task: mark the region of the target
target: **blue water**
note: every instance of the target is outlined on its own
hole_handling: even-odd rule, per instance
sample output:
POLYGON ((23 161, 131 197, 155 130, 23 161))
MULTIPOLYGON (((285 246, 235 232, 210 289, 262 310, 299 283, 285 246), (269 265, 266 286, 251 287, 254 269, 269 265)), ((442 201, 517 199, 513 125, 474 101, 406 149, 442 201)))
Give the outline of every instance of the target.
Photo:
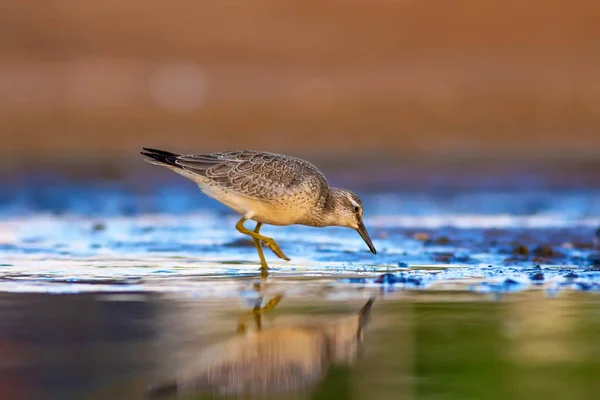
MULTIPOLYGON (((276 239, 292 261, 281 261, 268 252, 272 276, 298 276, 328 277, 344 285, 382 284, 392 291, 399 288, 425 290, 445 282, 464 282, 464 289, 482 292, 498 292, 542 288, 550 293, 564 289, 598 291, 598 274, 592 270, 599 267, 597 230, 600 225, 600 192, 588 190, 542 191, 521 189, 517 191, 492 191, 488 190, 416 192, 359 192, 365 205, 365 221, 379 253, 373 256, 355 232, 345 228, 265 227, 263 233, 276 239), (565 278, 571 269, 578 270, 576 280, 565 278), (544 280, 531 281, 537 269, 543 274, 544 280), (396 278, 380 281, 383 273, 391 273, 396 278)), ((109 290, 174 290, 195 288, 186 281, 190 276, 213 277, 253 276, 257 274, 257 254, 251 244, 233 228, 238 217, 225 207, 201 194, 195 186, 180 181, 135 189, 122 183, 90 183, 86 185, 42 180, 16 186, 6 186, 0 193, 2 221, 0 225, 0 290, 67 292, 109 290)))
MULTIPOLYGON (((210 385, 197 388, 200 398, 218 398, 229 381, 217 382, 208 366, 226 366, 241 360, 237 356, 271 348, 277 351, 242 370, 222 368, 231 382, 252 381, 272 362, 283 362, 290 367, 278 376, 279 389, 299 380, 298 365, 304 365, 311 378, 293 390, 288 387, 284 398, 307 399, 485 398, 593 398, 598 389, 600 274, 600 192, 591 190, 535 190, 524 183, 514 190, 478 190, 384 191, 359 191, 365 206, 365 221, 379 253, 372 255, 356 232, 343 228, 277 227, 265 226, 261 232, 276 239, 291 261, 281 261, 265 250, 271 269, 267 279, 260 279, 256 249, 234 227, 238 217, 185 182, 129 186, 124 183, 74 184, 50 177, 0 187, 0 390, 10 399, 143 399, 149 388, 188 376, 210 385), (355 325, 338 324, 338 318, 353 317, 369 298, 376 298, 363 343, 353 343, 358 337, 355 325), (258 319, 254 310, 276 296, 282 296, 281 304, 258 319), (356 345, 358 358, 332 357, 331 348, 351 353, 356 345)), ((282 398, 281 394, 251 395, 251 398, 282 398)))

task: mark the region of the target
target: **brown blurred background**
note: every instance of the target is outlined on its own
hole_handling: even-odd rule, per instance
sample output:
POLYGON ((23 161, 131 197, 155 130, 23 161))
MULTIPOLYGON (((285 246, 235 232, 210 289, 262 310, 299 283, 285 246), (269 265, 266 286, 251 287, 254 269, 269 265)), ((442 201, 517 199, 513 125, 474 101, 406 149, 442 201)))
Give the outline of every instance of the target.
POLYGON ((280 151, 320 159, 348 160, 351 154, 387 162, 443 160, 514 162, 559 162, 595 164, 600 157, 600 7, 597 0, 496 1, 488 0, 352 0, 348 1, 214 0, 148 1, 0 0, 0 124, 2 167, 6 171, 78 165, 140 165, 137 151, 142 145, 194 152, 246 148, 280 151))

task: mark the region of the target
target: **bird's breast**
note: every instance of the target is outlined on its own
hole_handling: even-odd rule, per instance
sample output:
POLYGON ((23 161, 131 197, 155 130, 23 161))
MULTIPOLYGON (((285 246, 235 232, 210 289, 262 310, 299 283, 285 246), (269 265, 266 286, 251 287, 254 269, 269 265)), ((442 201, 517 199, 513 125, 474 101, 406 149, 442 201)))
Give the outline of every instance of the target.
POLYGON ((302 224, 306 219, 306 215, 310 213, 312 209, 311 204, 304 201, 297 200, 274 199, 266 202, 258 201, 252 205, 253 220, 267 224, 284 226, 285 225, 302 224))
POLYGON ((227 206, 241 215, 246 216, 253 220, 267 224, 280 226, 297 224, 301 224, 309 220, 308 216, 314 211, 315 201, 315 197, 313 193, 305 192, 301 191, 293 192, 267 199, 257 199, 239 194, 209 183, 201 182, 199 186, 205 194, 227 206))

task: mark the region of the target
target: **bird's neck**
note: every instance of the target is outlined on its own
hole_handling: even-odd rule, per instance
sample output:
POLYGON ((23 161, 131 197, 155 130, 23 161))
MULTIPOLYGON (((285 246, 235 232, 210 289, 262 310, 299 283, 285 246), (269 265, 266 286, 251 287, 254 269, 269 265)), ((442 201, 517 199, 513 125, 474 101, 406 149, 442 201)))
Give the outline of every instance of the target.
POLYGON ((335 188, 331 188, 326 196, 323 196, 320 202, 316 206, 313 215, 314 220, 312 222, 313 226, 320 226, 320 227, 336 225, 335 211, 341 204, 343 196, 341 189, 335 188))

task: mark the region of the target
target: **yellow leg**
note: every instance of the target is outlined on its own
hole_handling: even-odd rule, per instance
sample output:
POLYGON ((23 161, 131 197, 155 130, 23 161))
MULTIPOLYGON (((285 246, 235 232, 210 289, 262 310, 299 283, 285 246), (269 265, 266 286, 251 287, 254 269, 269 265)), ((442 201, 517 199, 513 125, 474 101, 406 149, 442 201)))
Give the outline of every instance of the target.
POLYGON ((259 309, 265 312, 269 311, 276 307, 283 297, 283 295, 279 294, 277 295, 267 302, 267 304, 261 308, 259 309))
POLYGON ((257 331, 262 329, 262 314, 271 310, 276 307, 283 297, 283 295, 279 294, 269 300, 265 306, 261 307, 259 305, 255 306, 251 312, 245 313, 239 316, 237 329, 237 333, 245 333, 247 329, 246 327, 247 321, 253 315, 257 331))
POLYGON ((261 241, 273 251, 278 257, 288 261, 290 260, 282 251, 274 240, 271 238, 261 235, 260 234, 249 230, 244 226, 244 222, 248 219, 242 218, 236 225, 236 229, 241 233, 245 234, 261 241))
MULTIPOLYGON (((261 270, 266 270, 269 268, 264 255, 262 247, 262 242, 257 238, 253 238, 254 243, 256 247, 260 260, 261 266, 261 270)), ((257 222, 257 224, 254 230, 255 233, 258 234, 263 223, 257 222)))
POLYGON ((266 268, 262 268, 261 266, 260 270, 260 274, 261 280, 265 281, 268 278, 269 274, 268 269, 266 268))
POLYGON ((257 310, 259 311, 253 313, 254 315, 254 317, 256 328, 259 332, 262 328, 262 314, 260 310, 257 310))

